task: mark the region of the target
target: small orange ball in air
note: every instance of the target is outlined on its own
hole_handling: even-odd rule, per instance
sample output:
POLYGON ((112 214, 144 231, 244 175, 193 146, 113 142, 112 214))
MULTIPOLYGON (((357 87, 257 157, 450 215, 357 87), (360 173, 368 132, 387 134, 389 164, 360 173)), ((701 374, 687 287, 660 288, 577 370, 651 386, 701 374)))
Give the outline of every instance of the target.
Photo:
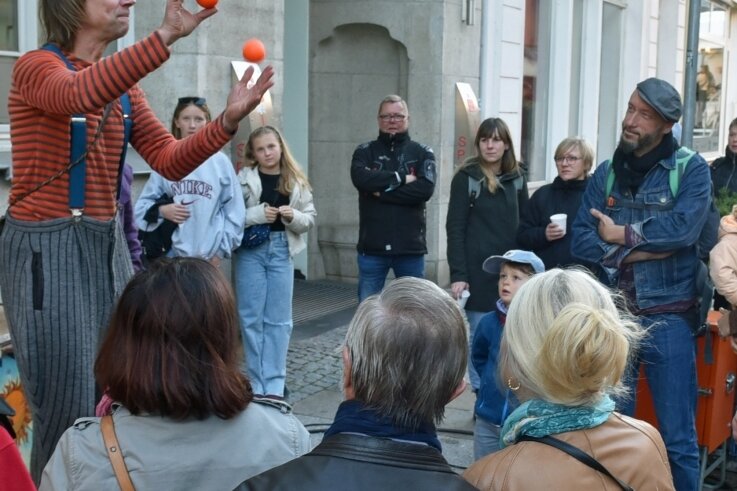
POLYGON ((214 8, 217 4, 219 0, 196 0, 198 4, 202 7, 206 9, 214 8))
POLYGON ((251 38, 244 43, 242 50, 243 57, 248 61, 253 63, 257 63, 261 61, 265 58, 266 54, 264 45, 259 39, 255 38, 251 38))

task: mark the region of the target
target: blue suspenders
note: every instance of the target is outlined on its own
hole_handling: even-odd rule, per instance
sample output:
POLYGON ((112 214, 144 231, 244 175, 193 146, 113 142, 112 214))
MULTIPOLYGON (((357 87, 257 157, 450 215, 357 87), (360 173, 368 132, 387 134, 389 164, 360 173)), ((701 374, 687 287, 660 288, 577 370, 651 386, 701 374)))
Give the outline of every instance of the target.
MULTIPOLYGON (((80 216, 85 205, 86 159, 82 157, 78 163, 69 169, 69 207, 73 215, 80 216)), ((77 162, 85 153, 87 145, 87 135, 86 116, 82 114, 73 114, 71 118, 70 157, 70 162, 77 162)), ((133 121, 131 117, 131 107, 129 95, 125 92, 119 99, 122 107, 124 128, 124 138, 118 172, 116 202, 119 198, 121 180, 128 146, 131 136, 133 121)), ((70 70, 76 71, 76 69, 56 44, 48 43, 40 48, 52 52, 62 59, 70 70)))

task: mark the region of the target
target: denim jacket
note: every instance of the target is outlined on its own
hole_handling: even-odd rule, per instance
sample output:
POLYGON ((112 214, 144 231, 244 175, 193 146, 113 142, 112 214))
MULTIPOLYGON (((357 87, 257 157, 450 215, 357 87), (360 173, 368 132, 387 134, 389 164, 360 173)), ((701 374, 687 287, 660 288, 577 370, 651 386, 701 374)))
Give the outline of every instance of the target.
POLYGON ((634 250, 650 252, 675 252, 664 259, 633 262, 637 305, 642 309, 695 298, 697 294, 695 281, 698 261, 696 244, 707 217, 710 200, 711 186, 709 169, 704 159, 697 153, 691 158, 681 179, 677 195, 673 196, 669 183, 669 173, 675 166, 675 153, 668 158, 657 163, 646 175, 635 196, 627 189, 620 189, 616 180, 608 201, 606 195, 606 182, 609 162, 599 165, 585 193, 572 229, 572 255, 600 266, 600 278, 605 284, 616 286, 623 259, 634 250), (621 245, 608 243, 602 240, 598 233, 598 220, 589 213, 592 208, 598 209, 613 219, 616 224, 629 226, 626 235, 637 237, 636 244, 621 245))

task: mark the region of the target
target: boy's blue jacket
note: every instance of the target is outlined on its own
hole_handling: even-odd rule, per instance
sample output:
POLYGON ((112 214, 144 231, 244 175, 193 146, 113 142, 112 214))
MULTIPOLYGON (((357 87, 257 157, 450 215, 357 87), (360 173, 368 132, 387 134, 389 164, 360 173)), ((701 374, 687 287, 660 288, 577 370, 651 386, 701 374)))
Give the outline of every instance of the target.
POLYGON ((472 362, 481 379, 475 407, 477 417, 496 425, 501 425, 503 421, 519 404, 516 398, 506 386, 500 387, 496 376, 500 344, 503 331, 503 326, 497 311, 492 311, 482 317, 476 329, 472 344, 472 362))

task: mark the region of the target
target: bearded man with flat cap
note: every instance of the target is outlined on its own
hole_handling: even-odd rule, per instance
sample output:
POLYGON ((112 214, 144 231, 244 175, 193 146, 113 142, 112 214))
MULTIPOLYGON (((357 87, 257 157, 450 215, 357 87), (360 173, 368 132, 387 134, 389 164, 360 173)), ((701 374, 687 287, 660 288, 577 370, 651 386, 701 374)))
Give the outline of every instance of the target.
MULTIPOLYGON (((649 337, 635 355, 629 379, 634 385, 642 363, 652 395, 660 431, 665 442, 676 490, 696 490, 699 486, 699 459, 695 421, 697 395, 695 341, 693 334, 699 326, 699 304, 696 277, 701 266, 698 251, 698 242, 711 205, 710 173, 706 162, 699 154, 679 145, 670 131, 682 113, 681 99, 675 88, 663 80, 650 78, 639 83, 629 99, 618 146, 611 159, 599 165, 585 192, 581 206, 573 224, 572 254, 580 259, 596 264, 600 278, 605 283, 622 291, 629 309, 649 331, 649 337)), ((622 413, 633 414, 635 401, 633 397, 619 405, 622 413)))

